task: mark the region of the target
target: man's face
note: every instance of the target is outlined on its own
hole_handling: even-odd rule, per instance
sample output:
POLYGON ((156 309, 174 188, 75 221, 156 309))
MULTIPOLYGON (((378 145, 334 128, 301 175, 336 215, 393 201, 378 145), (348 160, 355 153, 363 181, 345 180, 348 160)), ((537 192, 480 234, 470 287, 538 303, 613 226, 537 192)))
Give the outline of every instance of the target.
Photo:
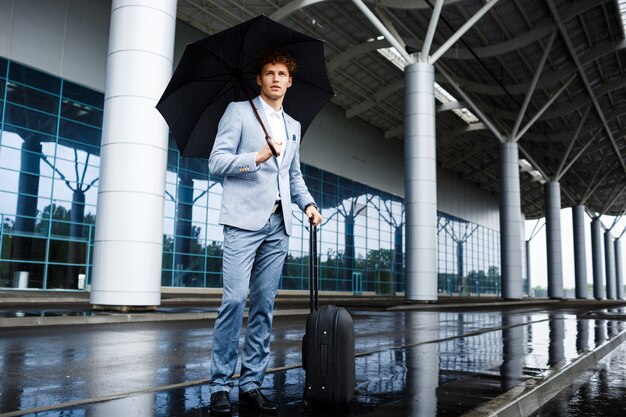
POLYGON ((261 88, 261 95, 270 99, 275 100, 283 98, 287 90, 292 84, 292 78, 289 74, 287 66, 284 64, 278 63, 274 64, 270 63, 264 66, 260 75, 257 75, 257 83, 261 88))

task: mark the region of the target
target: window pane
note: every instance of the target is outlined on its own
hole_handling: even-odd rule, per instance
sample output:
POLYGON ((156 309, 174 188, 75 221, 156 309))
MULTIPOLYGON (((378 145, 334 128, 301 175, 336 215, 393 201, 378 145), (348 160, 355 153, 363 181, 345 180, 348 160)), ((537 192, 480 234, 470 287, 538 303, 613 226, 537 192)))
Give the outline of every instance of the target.
POLYGON ((60 90, 61 80, 55 77, 25 66, 12 62, 11 62, 9 70, 9 79, 35 88, 56 94, 58 94, 60 90))
POLYGON ((7 60, 5 59, 0 57, 0 77, 6 78, 7 68, 7 60))
POLYGON ((57 129, 57 117, 31 109, 7 103, 5 117, 5 129, 8 129, 8 124, 18 127, 11 130, 23 137, 30 138, 36 135, 36 133, 43 133, 51 136, 47 138, 41 137, 41 141, 52 141, 57 129), (20 127, 25 129, 19 129, 20 127))
MULTIPOLYGON (((73 146, 69 145, 70 141, 61 141, 68 146, 75 147, 90 153, 99 154, 99 149, 101 142, 102 130, 98 127, 89 126, 84 124, 64 119, 60 119, 59 135, 63 138, 73 141, 73 146)), ((94 118, 101 118, 101 114, 99 114, 94 118)))
POLYGON ((12 103, 24 107, 35 109, 40 112, 47 113, 56 116, 58 113, 58 108, 59 100, 58 96, 20 84, 8 82, 7 103, 12 103))
POLYGON ((68 81, 64 81, 63 86, 63 97, 74 101, 80 103, 100 109, 103 109, 104 105, 104 95, 101 93, 78 85, 68 81))

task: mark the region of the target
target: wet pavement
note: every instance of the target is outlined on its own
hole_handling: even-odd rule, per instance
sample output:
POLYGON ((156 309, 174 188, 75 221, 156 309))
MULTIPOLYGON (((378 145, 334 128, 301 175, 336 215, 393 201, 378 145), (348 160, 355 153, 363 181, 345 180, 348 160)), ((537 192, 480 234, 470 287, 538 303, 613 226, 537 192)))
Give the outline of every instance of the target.
POLYGON ((621 417, 626 416, 626 344, 621 344, 618 348, 598 363, 595 367, 588 371, 572 382, 571 386, 566 389, 534 414, 533 417, 569 417, 588 416, 621 417))
MULTIPOLYGON (((603 308, 601 303, 570 302, 518 306, 448 307, 445 312, 432 305, 428 311, 351 309, 355 323, 356 345, 356 402, 349 416, 459 416, 525 382, 539 380, 552 370, 565 367, 587 352, 620 335, 626 327, 624 310, 603 308)), ((0 328, 0 416, 24 415, 35 416, 208 416, 209 395, 208 384, 213 320, 187 320, 185 321, 11 328, 0 328)), ((300 408, 304 378, 300 355, 305 315, 288 315, 275 317, 270 370, 265 380, 264 392, 281 406, 280 417, 310 415, 300 408)), ((231 401, 237 402, 237 389, 231 391, 231 401)), ((257 415, 241 412, 235 408, 234 415, 257 415)), ((626 354, 622 344, 622 370, 626 354)), ((573 415, 612 415, 608 414, 568 414, 573 415)))
MULTIPOLYGON (((60 308, 50 307, 45 309, 27 309, 21 308, 0 310, 0 318, 14 318, 37 317, 43 318, 48 317, 85 317, 110 316, 125 314, 113 311, 104 311, 86 310, 83 308, 60 308)), ((199 307, 195 308, 185 307, 161 307, 153 312, 157 314, 196 313, 217 312, 218 308, 217 306, 214 307, 199 307)))

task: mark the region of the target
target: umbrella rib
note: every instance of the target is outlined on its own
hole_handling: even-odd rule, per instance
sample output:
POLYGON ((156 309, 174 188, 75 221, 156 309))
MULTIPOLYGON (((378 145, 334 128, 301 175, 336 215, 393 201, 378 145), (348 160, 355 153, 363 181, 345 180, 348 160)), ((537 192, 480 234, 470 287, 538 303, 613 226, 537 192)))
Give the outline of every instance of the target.
POLYGON ((203 45, 196 45, 197 47, 202 49, 207 52, 215 58, 231 71, 232 71, 232 67, 213 51, 210 49, 209 49, 203 45))
POLYGON ((207 101, 207 106, 205 106, 205 109, 211 104, 218 98, 224 94, 228 91, 228 88, 225 88, 229 86, 230 82, 228 82, 222 86, 222 88, 217 91, 210 100, 207 101))
MULTIPOLYGON (((216 99, 227 92, 229 83, 225 83, 211 98, 211 99, 206 101, 206 105, 202 108, 202 111, 198 114, 202 114, 210 105, 214 103, 216 99)), ((194 104, 192 103, 188 103, 186 107, 187 109, 194 106, 194 104)))

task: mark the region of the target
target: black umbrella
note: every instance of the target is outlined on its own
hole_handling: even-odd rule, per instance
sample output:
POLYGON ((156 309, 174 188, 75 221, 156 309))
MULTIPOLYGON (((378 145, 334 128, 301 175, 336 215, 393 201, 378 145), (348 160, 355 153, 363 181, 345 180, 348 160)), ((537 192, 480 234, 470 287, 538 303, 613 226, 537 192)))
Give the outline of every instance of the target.
POLYGON ((165 91, 156 107, 168 124, 182 155, 190 157, 208 157, 214 142, 219 121, 229 102, 248 99, 257 94, 255 59, 259 51, 268 48, 278 48, 290 54, 297 62, 297 69, 293 76, 293 84, 287 91, 283 105, 286 112, 301 123, 302 136, 316 115, 333 95, 324 61, 324 43, 320 40, 303 34, 286 27, 264 16, 259 16, 216 34, 187 45, 180 61, 165 91))

